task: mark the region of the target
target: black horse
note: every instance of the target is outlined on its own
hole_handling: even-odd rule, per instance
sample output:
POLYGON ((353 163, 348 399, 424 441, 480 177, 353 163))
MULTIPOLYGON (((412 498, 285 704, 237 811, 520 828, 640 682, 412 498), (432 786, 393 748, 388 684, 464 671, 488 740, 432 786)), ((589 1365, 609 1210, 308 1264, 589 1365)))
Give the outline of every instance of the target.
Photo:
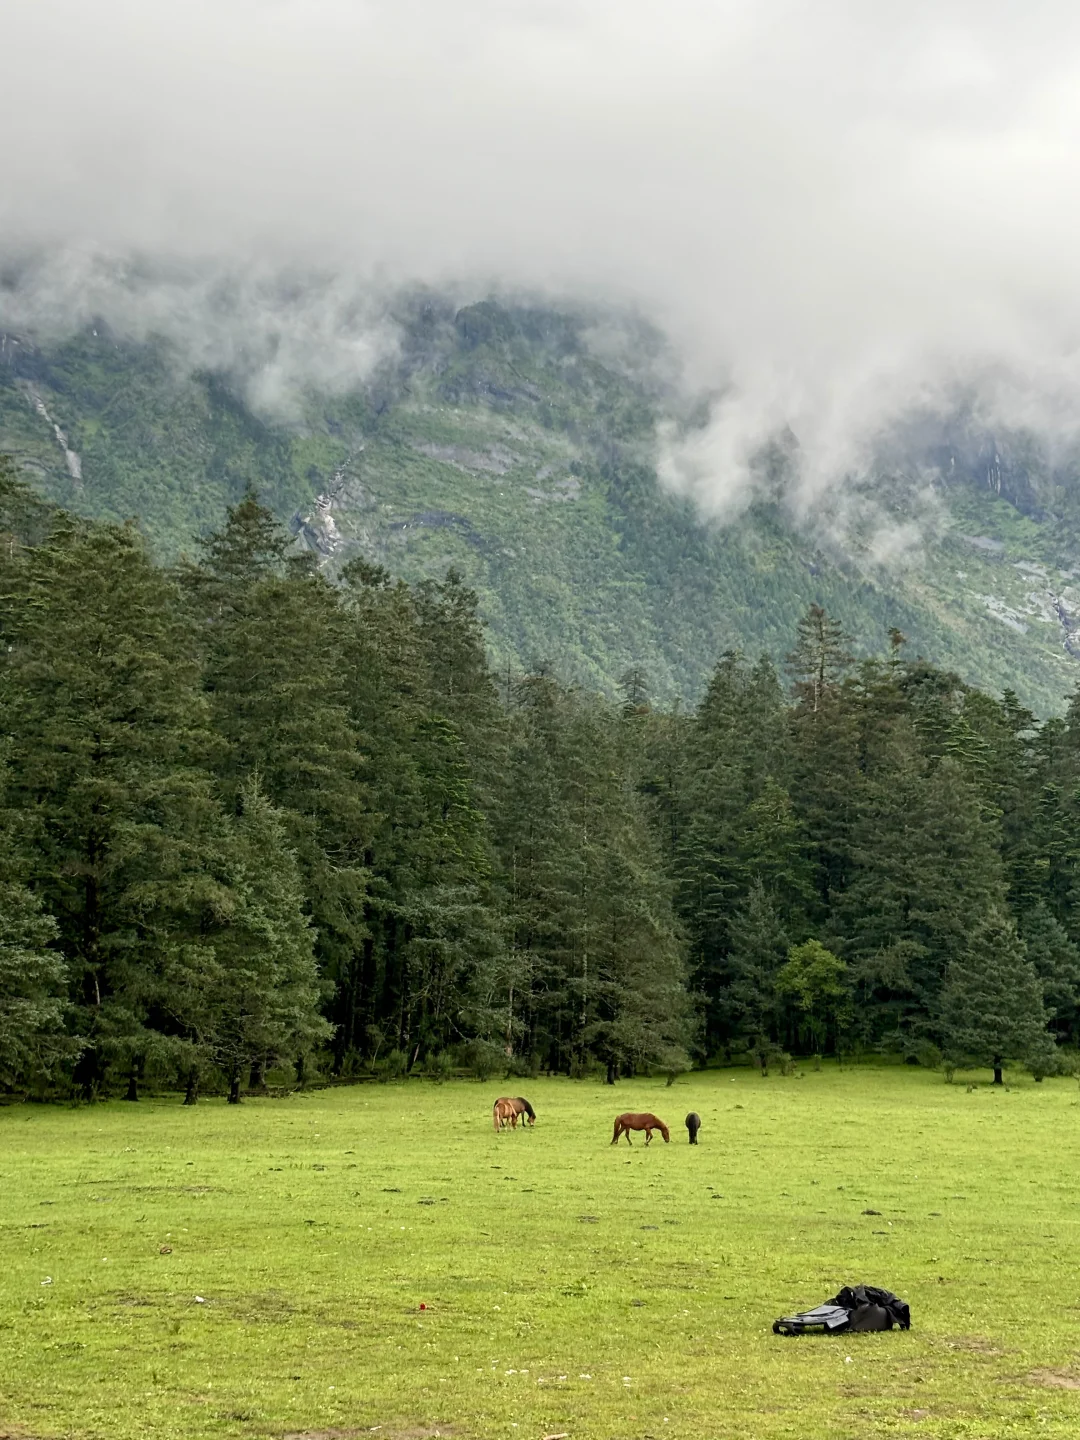
POLYGON ((689 1142, 692 1146, 697 1144, 697 1135, 701 1125, 700 1116, 695 1112, 691 1112, 686 1116, 685 1123, 686 1127, 689 1133, 689 1142))

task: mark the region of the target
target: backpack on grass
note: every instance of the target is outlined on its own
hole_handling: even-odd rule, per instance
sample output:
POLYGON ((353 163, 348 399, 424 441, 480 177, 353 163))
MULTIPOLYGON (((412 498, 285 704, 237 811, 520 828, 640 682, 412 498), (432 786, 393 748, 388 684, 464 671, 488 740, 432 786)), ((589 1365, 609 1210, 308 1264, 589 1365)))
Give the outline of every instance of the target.
POLYGON ((842 1334, 891 1330, 895 1326, 905 1330, 910 1329, 910 1313, 908 1305, 891 1292, 875 1286, 844 1286, 834 1298, 811 1310, 780 1318, 773 1323, 773 1333, 793 1336, 809 1333, 842 1334))

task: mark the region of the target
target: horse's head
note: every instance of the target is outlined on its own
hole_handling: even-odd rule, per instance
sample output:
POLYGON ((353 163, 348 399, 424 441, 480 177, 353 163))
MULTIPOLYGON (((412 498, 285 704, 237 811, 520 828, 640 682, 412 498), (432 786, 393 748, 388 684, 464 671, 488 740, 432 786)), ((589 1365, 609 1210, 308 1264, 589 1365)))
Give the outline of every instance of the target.
POLYGON ((670 1135, 669 1128, 662 1123, 659 1128, 665 1142, 666 1143, 670 1143, 670 1135))

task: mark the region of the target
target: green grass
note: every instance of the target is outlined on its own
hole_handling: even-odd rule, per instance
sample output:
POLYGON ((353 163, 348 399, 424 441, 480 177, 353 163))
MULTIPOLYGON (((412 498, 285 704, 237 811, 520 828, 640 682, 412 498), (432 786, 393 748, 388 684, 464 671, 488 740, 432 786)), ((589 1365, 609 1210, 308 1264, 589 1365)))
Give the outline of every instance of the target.
POLYGON ((457 1437, 677 1437, 1076 1436, 1080 1353, 1080 1146, 1077 1086, 1063 1081, 971 1090, 923 1070, 807 1068, 800 1079, 717 1071, 678 1083, 624 1082, 616 1089, 565 1081, 372 1086, 185 1110, 174 1100, 79 1109, 12 1107, 0 1112, 0 1434, 71 1437, 353 1435, 451 1434, 457 1437), (773 1337, 773 1317, 820 1302, 845 1281, 884 1284, 911 1302, 913 1332, 830 1339, 773 1337), (671 1145, 609 1147, 614 1113, 652 1107, 674 1126, 671 1145), (524 1089, 540 1114, 534 1133, 493 1134, 491 1099, 524 1089), (704 1117, 700 1146, 688 1147, 681 1117, 692 1107, 704 1117))

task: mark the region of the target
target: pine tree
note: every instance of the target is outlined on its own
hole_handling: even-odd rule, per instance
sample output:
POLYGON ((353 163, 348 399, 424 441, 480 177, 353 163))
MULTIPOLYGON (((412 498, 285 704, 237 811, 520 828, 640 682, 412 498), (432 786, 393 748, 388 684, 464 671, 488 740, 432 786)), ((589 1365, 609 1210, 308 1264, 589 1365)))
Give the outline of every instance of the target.
POLYGON ((54 920, 42 911, 39 901, 25 887, 6 879, 0 882, 0 1089, 7 1090, 49 1079, 58 1061, 72 1053, 63 1031, 63 1018, 66 971, 62 958, 52 947, 58 933, 54 920))
POLYGON ((334 1016, 339 1025, 336 1062, 340 1068, 388 1037, 412 1065, 422 1053, 435 1054, 460 1038, 466 1011, 489 1016, 488 1002, 477 997, 499 968, 504 949, 501 912, 492 879, 496 868, 478 770, 488 775, 500 747, 500 724, 481 725, 478 716, 495 700, 468 594, 455 582, 426 588, 419 603, 414 591, 364 562, 352 562, 344 574, 349 632, 343 656, 346 699, 362 752, 361 779, 371 800, 372 820, 365 860, 370 876, 365 912, 366 937, 339 980, 334 1016))
POLYGON ((242 785, 236 815, 221 826, 214 868, 217 885, 202 907, 196 932, 186 937, 177 933, 166 957, 161 1029, 175 1038, 174 1055, 186 1081, 186 1104, 195 1104, 206 1068, 216 1067, 226 1079, 229 1103, 239 1103, 244 1071, 260 1076, 269 1065, 294 1061, 302 1074, 306 1056, 331 1033, 319 1010, 321 990, 314 950, 314 938, 296 858, 289 846, 284 819, 260 791, 256 778, 242 785))
POLYGON ((764 1072, 772 1044, 778 1037, 779 1014, 776 981, 792 945, 789 934, 782 923, 777 908, 759 877, 752 883, 746 898, 732 919, 730 927, 731 946, 727 959, 729 979, 727 990, 731 1032, 743 1036, 764 1072))
POLYGON ((0 455, 0 553, 10 564, 20 552, 29 546, 39 544, 46 538, 54 522, 55 508, 37 496, 19 476, 9 455, 0 455))
POLYGON ((862 776, 852 832, 849 884, 834 905, 830 925, 851 965, 859 993, 858 1028, 866 1042, 886 1040, 913 1053, 937 1009, 938 997, 949 963, 965 950, 970 933, 991 908, 1005 904, 1005 883, 1000 858, 1000 831, 981 806, 979 793, 956 758, 948 756, 933 767, 921 753, 917 734, 907 717, 900 716, 892 723, 888 740, 877 739, 874 769, 862 776))
POLYGON ((1022 917, 1022 935, 1028 956, 1042 984, 1044 1001, 1051 1023, 1059 1038, 1075 1041, 1080 1030, 1080 951, 1054 916, 1045 902, 1041 901, 1022 917))
POLYGON ((815 602, 810 605, 798 625, 795 648, 788 657, 788 666, 793 675, 796 699, 812 714, 820 713, 830 694, 838 689, 843 676, 853 660, 849 652, 851 641, 840 623, 828 615, 823 607, 815 602))
POLYGON ((152 563, 133 529, 82 525, 59 515, 47 540, 7 560, 0 606, 2 723, 11 740, 7 807, 25 864, 26 883, 59 925, 58 950, 66 962, 71 990, 73 1028, 82 1045, 75 1080, 84 1094, 98 1093, 110 1065, 122 1060, 135 1076, 158 1039, 148 1017, 161 998, 162 957, 205 879, 205 851, 219 812, 203 764, 209 742, 194 645, 174 585, 152 563))
POLYGON ((816 603, 799 624, 796 647, 788 659, 796 702, 790 716, 792 756, 791 795, 806 834, 808 854, 813 863, 818 918, 823 921, 848 882, 851 865, 851 834, 858 808, 859 748, 857 705, 844 678, 850 666, 849 641, 839 625, 816 603))
POLYGON ((288 536, 250 492, 229 511, 224 529, 202 541, 203 562, 183 568, 179 575, 197 624, 203 655, 203 673, 212 723, 221 740, 214 767, 228 805, 236 806, 244 786, 257 774, 261 791, 280 812, 299 863, 321 968, 333 980, 347 973, 367 935, 364 917, 368 878, 364 858, 372 827, 370 800, 361 781, 360 739, 349 717, 346 676, 349 630, 338 591, 304 559, 290 558, 288 536))
POLYGON ((685 1063, 691 1027, 684 986, 683 952, 672 912, 671 897, 648 824, 646 805, 636 785, 637 738, 626 731, 628 719, 613 709, 568 692, 547 676, 532 676, 517 685, 506 775, 506 798, 495 823, 507 894, 511 967, 524 1046, 558 1068, 578 1069, 599 1058, 610 1078, 651 1063, 675 1070, 685 1063))
POLYGON ((241 790, 232 885, 235 907, 215 946, 219 977, 211 1008, 212 1030, 208 1039, 213 1058, 228 1079, 230 1103, 239 1101, 242 1074, 254 1064, 297 1059, 330 1035, 330 1027, 317 1012, 320 993, 312 927, 305 913, 305 898, 295 857, 288 848, 285 821, 251 780, 241 790))
POLYGON ((805 835, 786 786, 791 768, 788 717, 775 671, 766 662, 750 668, 738 654, 726 654, 718 664, 688 740, 689 757, 684 788, 686 812, 674 861, 678 878, 677 903, 690 937, 695 986, 706 998, 706 1039, 710 1049, 731 1039, 736 1015, 727 992, 732 978, 728 961, 732 921, 756 880, 766 884, 785 924, 800 929, 811 894, 811 870, 807 859, 805 835))
POLYGON ((971 936, 966 951, 951 962, 941 1001, 941 1023, 947 1057, 955 1064, 970 1063, 992 1067, 995 1084, 1002 1084, 1002 1070, 1006 1059, 1019 1059, 1044 1071, 1052 1067, 1053 1041, 1049 1035, 1041 985, 1012 920, 999 911, 988 916, 971 936))

